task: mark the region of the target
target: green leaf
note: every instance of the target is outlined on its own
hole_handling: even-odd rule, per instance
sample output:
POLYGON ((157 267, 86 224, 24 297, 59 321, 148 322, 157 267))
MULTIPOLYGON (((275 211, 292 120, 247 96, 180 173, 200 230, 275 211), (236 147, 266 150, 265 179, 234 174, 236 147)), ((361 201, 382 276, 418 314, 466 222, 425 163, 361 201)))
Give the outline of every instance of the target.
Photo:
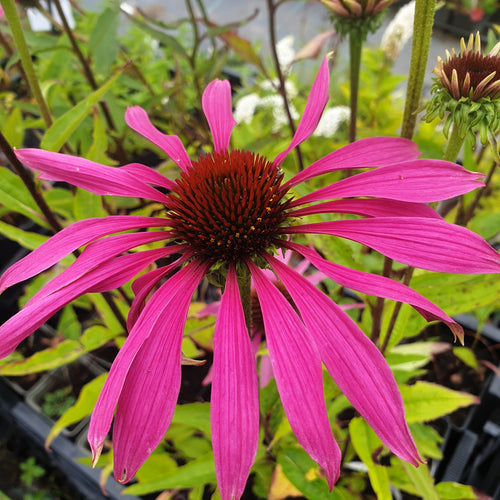
POLYGON ((476 357, 474 353, 471 349, 464 347, 453 347, 453 354, 465 364, 473 369, 477 369, 479 365, 476 357))
POLYGON ((70 340, 76 340, 80 337, 81 331, 81 326, 73 307, 70 305, 68 305, 63 308, 62 313, 60 317, 58 322, 57 331, 61 333, 66 338, 70 340))
POLYGON ((459 275, 427 272, 412 279, 412 287, 431 301, 437 304, 450 316, 474 310, 479 307, 487 305, 500 303, 500 281, 496 275, 459 275))
POLYGON ((41 142, 41 148, 50 151, 58 151, 87 116, 94 105, 98 103, 104 95, 111 87, 122 72, 124 68, 122 68, 101 87, 87 96, 84 100, 79 103, 56 120, 46 132, 41 142))
POLYGON ((172 471, 168 471, 161 479, 134 485, 126 488, 122 493, 133 495, 142 495, 166 489, 186 489, 209 483, 215 483, 216 481, 213 453, 211 452, 172 471))
POLYGON ((108 373, 103 373, 82 387, 81 391, 75 404, 68 409, 64 413, 57 421, 51 429, 47 437, 45 444, 47 449, 53 441, 60 433, 62 429, 80 421, 92 412, 99 395, 102 389, 108 373))
POLYGON ((102 204, 102 198, 98 195, 77 187, 76 193, 74 197, 73 210, 76 220, 81 220, 89 218, 106 216, 102 204))
POLYGON ((478 497, 471 486, 461 484, 452 482, 442 482, 437 484, 435 489, 439 496, 440 500, 460 500, 477 499, 478 497))
POLYGON ((20 178, 15 174, 6 168, 0 168, 0 203, 5 207, 12 211, 17 212, 27 217, 42 226, 48 228, 50 227, 39 212, 38 207, 20 178))
POLYGON ((0 374, 5 375, 18 376, 50 370, 69 363, 76 360, 84 354, 101 346, 116 336, 116 334, 101 326, 96 325, 87 329, 79 340, 66 340, 53 347, 37 352, 31 356, 20 361, 0 362, 0 374))
POLYGON ((441 500, 435 488, 433 479, 426 464, 421 464, 417 467, 402 461, 402 465, 411 481, 422 498, 426 500, 441 500))
POLYGON ((106 8, 99 17, 96 24, 89 37, 88 49, 94 59, 94 66, 98 73, 103 73, 108 74, 111 67, 116 58, 118 51, 118 42, 117 33, 119 9, 106 8))
POLYGON ((191 403, 189 404, 177 405, 172 418, 172 423, 186 424, 192 426, 201 431, 208 436, 211 436, 210 417, 210 403, 191 403))
POLYGON ((405 385, 400 386, 400 389, 406 412, 406 419, 408 423, 430 421, 448 414, 460 408, 480 402, 476 396, 463 392, 455 391, 439 385, 426 382, 420 381, 411 386, 405 385))
POLYGON ((279 454, 277 458, 278 463, 281 465, 283 472, 289 481, 309 500, 326 499, 332 499, 339 500, 343 498, 336 488, 329 492, 326 480, 320 477, 317 465, 301 447, 285 447, 279 454))
POLYGON ((362 418, 356 417, 349 423, 349 431, 352 443, 355 450, 359 457, 368 468, 368 473, 372 487, 376 494, 378 500, 391 500, 392 496, 389 487, 389 481, 387 468, 374 462, 373 457, 377 450, 383 447, 382 443, 375 433, 362 418))
POLYGON ((19 228, 6 223, 0 220, 0 234, 11 240, 16 242, 23 247, 30 250, 37 248, 44 242, 48 239, 48 236, 44 236, 36 233, 25 231, 19 228))
POLYGON ((23 124, 23 119, 21 111, 18 107, 14 107, 3 124, 2 125, 2 132, 5 138, 12 148, 20 148, 23 146, 23 142, 25 133, 25 127, 23 124))

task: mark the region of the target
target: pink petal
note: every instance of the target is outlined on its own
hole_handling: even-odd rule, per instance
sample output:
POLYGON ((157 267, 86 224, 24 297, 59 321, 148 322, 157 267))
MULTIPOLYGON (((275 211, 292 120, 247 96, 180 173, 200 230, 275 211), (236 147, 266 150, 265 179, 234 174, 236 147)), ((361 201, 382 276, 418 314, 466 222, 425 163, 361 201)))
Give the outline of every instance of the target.
POLYGON ((262 310, 267 343, 276 380, 282 403, 292 429, 299 442, 307 452, 325 471, 330 489, 339 477, 340 451, 332 435, 328 418, 324 399, 321 360, 315 343, 288 301, 251 261, 247 261, 262 310))
POLYGON ((328 100, 329 78, 328 58, 326 56, 323 60, 310 92, 303 115, 292 140, 287 149, 281 153, 274 159, 274 163, 278 165, 281 164, 290 151, 297 146, 310 137, 316 128, 318 124, 324 109, 328 100))
POLYGON ((159 218, 132 216, 107 216, 109 217, 88 219, 76 222, 57 233, 39 247, 5 271, 0 280, 0 293, 8 287, 32 277, 55 264, 70 253, 89 242, 109 234, 133 229, 168 226, 168 220, 159 218))
POLYGON ((433 303, 406 285, 385 277, 344 267, 324 259, 316 252, 308 247, 290 242, 286 242, 286 246, 304 255, 316 267, 331 279, 340 285, 366 294, 406 303, 413 307, 428 321, 438 320, 447 324, 454 334, 463 341, 463 328, 433 303))
POLYGON ((128 254, 107 262, 93 269, 79 279, 49 295, 44 296, 38 300, 32 301, 0 327, 0 359, 11 353, 20 342, 40 326, 57 311, 76 298, 88 292, 105 291, 111 290, 125 283, 153 261, 164 256, 164 249, 159 249, 133 254, 128 254))
POLYGON ((93 454, 93 465, 97 462, 110 427, 116 405, 123 396, 118 412, 122 414, 114 430, 115 440, 114 444, 115 476, 118 480, 126 481, 132 477, 142 462, 155 447, 166 431, 171 414, 156 415, 157 410, 172 411, 177 399, 178 385, 177 378, 173 380, 163 378, 156 370, 166 370, 171 377, 179 377, 176 370, 180 370, 180 347, 176 353, 179 334, 178 329, 184 325, 185 315, 192 293, 208 268, 194 261, 171 277, 151 298, 115 359, 91 417, 88 438, 93 454), (138 377, 135 381, 128 377, 132 365, 145 342, 151 335, 152 339, 145 348, 133 370, 134 376, 138 377), (152 377, 166 390, 163 396, 157 393, 158 388, 150 387, 152 377), (160 352, 167 357, 159 363, 152 363, 156 352, 160 352), (124 423, 131 426, 127 428, 122 427, 124 423), (140 397, 138 406, 133 406, 140 397), (159 404, 155 409, 156 398, 159 404), (144 439, 140 432, 145 432, 144 439), (134 418, 139 421, 130 422, 134 418))
POLYGON ((393 259, 412 266, 433 271, 467 274, 500 273, 499 254, 479 236, 468 229, 438 219, 385 217, 379 218, 314 223, 284 228, 284 232, 291 234, 311 233, 316 234, 327 234, 343 237, 364 244, 393 259))
MULTIPOLYGON (((99 266, 106 261, 132 248, 149 243, 164 240, 170 238, 170 232, 160 231, 158 232, 151 232, 127 234, 112 236, 94 242, 88 245, 74 263, 53 279, 38 292, 28 303, 38 300, 42 297, 46 296, 76 280, 92 269, 99 266)), ((165 255, 176 252, 176 247, 167 247, 163 249, 165 255)))
POLYGON ((110 195, 136 197, 141 197, 163 203, 167 200, 165 195, 150 186, 139 177, 131 174, 126 168, 105 166, 83 158, 52 152, 29 148, 15 151, 16 155, 23 164, 41 173, 37 177, 54 181, 63 181, 100 195, 110 195))
POLYGON ((299 217, 313 214, 326 213, 347 213, 370 217, 421 217, 442 218, 437 212, 429 206, 423 203, 402 202, 402 201, 380 198, 368 198, 366 199, 343 199, 322 203, 301 208, 288 212, 288 216, 299 217))
POLYGON ((450 198, 463 194, 483 185, 484 183, 474 180, 482 174, 466 171, 462 166, 449 162, 438 160, 414 160, 384 167, 361 173, 334 183, 317 190, 292 202, 291 206, 332 198, 360 196, 369 196, 380 197, 409 202, 432 202, 450 198))
POLYGON ((359 140, 343 147, 331 153, 312 164, 297 174, 289 181, 284 186, 291 187, 317 176, 338 170, 368 167, 379 167, 407 161, 419 158, 420 153, 415 143, 409 140, 395 137, 373 137, 359 140))
POLYGON ((415 465, 422 462, 408 428, 405 418, 403 402, 393 375, 382 354, 358 327, 328 296, 317 289, 305 279, 273 258, 268 255, 267 259, 285 286, 299 310, 302 318, 317 343, 321 358, 327 369, 341 390, 374 430, 384 443, 399 457, 415 465))
POLYGON ((208 122, 213 139, 215 152, 220 152, 228 149, 232 130, 236 123, 232 113, 231 88, 228 81, 216 79, 207 85, 202 97, 202 107, 208 122))
POLYGON ((191 164, 189 157, 180 139, 175 135, 167 135, 159 131, 151 122, 145 110, 138 106, 128 107, 125 113, 125 120, 127 125, 164 151, 166 155, 174 161, 182 170, 186 171, 191 164))
POLYGON ((172 181, 152 168, 138 163, 134 163, 119 167, 122 169, 135 176, 139 178, 143 181, 151 185, 159 186, 164 188, 170 190, 174 188, 176 184, 172 181))
MULTIPOLYGON (((132 284, 132 290, 135 295, 127 317, 127 329, 131 331, 139 317, 146 304, 150 294, 162 279, 182 264, 188 259, 184 256, 172 262, 172 263, 149 272, 137 278, 132 284)), ((180 251, 180 249, 176 247, 176 251, 180 251)))
POLYGON ((212 439, 218 486, 222 500, 239 499, 243 493, 249 473, 257 450, 259 434, 259 406, 256 365, 255 359, 246 325, 234 268, 230 266, 215 328, 212 390, 211 395, 211 417, 212 439))

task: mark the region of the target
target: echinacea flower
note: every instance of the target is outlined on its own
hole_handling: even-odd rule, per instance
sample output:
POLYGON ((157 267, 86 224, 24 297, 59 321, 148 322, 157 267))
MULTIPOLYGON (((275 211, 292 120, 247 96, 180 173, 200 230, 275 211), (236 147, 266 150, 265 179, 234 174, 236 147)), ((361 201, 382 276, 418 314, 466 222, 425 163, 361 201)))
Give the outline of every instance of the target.
POLYGON ((92 415, 88 437, 95 465, 113 421, 114 476, 123 483, 129 480, 166 434, 176 403, 181 379, 181 341, 189 303, 196 288, 205 275, 214 272, 225 283, 214 333, 213 379, 211 397, 212 441, 219 489, 223 499, 240 498, 255 456, 259 437, 259 412, 256 369, 240 289, 253 281, 259 299, 273 371, 285 413, 300 444, 323 469, 331 488, 339 476, 340 450, 331 433, 323 392, 322 362, 346 396, 394 454, 415 465, 421 460, 405 421, 403 403, 391 370, 379 350, 337 304, 302 276, 274 256, 278 250, 294 249, 335 282, 354 290, 410 304, 427 319, 445 321, 457 336, 463 335, 460 327, 435 305, 402 283, 328 262, 314 250, 291 240, 297 234, 327 234, 356 241, 405 264, 430 270, 458 273, 500 272, 498 253, 475 233, 442 220, 426 203, 462 194, 480 185, 476 175, 451 162, 421 159, 414 143, 405 139, 380 137, 358 141, 328 154, 285 182, 280 166, 292 149, 312 135, 328 99, 329 73, 326 57, 314 82, 302 118, 288 148, 272 160, 246 150, 228 149, 233 125, 230 82, 215 79, 206 88, 201 103, 213 136, 214 152, 192 161, 177 136, 160 133, 139 106, 126 110, 127 124, 163 150, 180 168, 180 177, 174 182, 139 163, 113 168, 76 157, 33 149, 16 151, 21 161, 45 179, 65 181, 98 194, 148 198, 165 205, 164 217, 112 216, 79 221, 63 229, 4 273, 0 280, 0 291, 43 271, 77 248, 87 245, 75 262, 38 292, 24 308, 0 327, 0 356, 5 356, 52 314, 81 294, 115 289, 151 263, 168 255, 179 256, 174 262, 141 275, 132 285, 135 296, 128 319, 129 335, 115 359, 92 415), (363 167, 365 171, 294 199, 293 188, 301 183, 330 172, 363 167), (303 223, 303 216, 328 213, 353 214, 360 218, 303 223), (271 268, 294 302, 294 307, 262 271, 271 268), (159 240, 169 244, 161 248, 127 253, 132 248, 159 240), (135 228, 140 232, 118 234, 135 228))
POLYGON ((433 72, 438 76, 431 89, 433 96, 427 107, 426 121, 431 121, 438 116, 442 118, 446 115, 444 130, 447 137, 449 128, 453 124, 458 128, 461 138, 469 134, 470 140, 475 141, 474 132, 479 131, 482 142, 486 142, 488 134, 492 135, 496 133, 500 125, 500 42, 496 44, 488 54, 482 54, 480 35, 478 31, 475 36, 471 34, 466 45, 463 37, 460 42, 461 51, 457 54, 453 48, 451 52, 446 51, 446 62, 438 56, 438 63, 433 72))

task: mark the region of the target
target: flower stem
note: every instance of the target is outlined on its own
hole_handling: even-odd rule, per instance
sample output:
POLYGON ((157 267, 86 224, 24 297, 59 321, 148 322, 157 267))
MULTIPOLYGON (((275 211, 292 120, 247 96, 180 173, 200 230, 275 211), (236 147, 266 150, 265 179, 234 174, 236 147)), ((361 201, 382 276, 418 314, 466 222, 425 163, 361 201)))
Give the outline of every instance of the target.
POLYGON ((460 138, 458 131, 458 127, 453 125, 443 158, 443 159, 448 161, 455 162, 457 158, 463 143, 463 139, 460 138))
MULTIPOLYGON (((274 5, 273 0, 267 0, 269 19, 269 27, 271 46, 271 50, 279 82, 278 92, 280 93, 283 99, 284 107, 292 136, 295 134, 296 128, 291 115, 287 94, 286 95, 285 81, 278 58, 276 47, 277 43, 275 29, 275 16, 276 10, 280 4, 279 2, 274 5)), ((304 165, 300 148, 296 145, 295 150, 300 171, 304 170, 304 165)))
POLYGON ((356 30, 354 30, 349 33, 350 66, 350 115, 349 138, 350 143, 356 141, 356 129, 357 115, 360 71, 362 47, 363 45, 363 36, 356 30))
POLYGON ((416 0, 415 11, 411 58, 407 89, 407 94, 403 119, 401 134, 403 138, 411 139, 413 135, 416 123, 416 116, 419 106, 424 80, 431 38, 436 0, 416 0))
POLYGON ((20 59, 27 79, 28 84, 35 99, 38 105, 43 119, 47 128, 52 124, 52 116, 43 96, 32 62, 30 53, 24 37, 23 30, 19 18, 16 7, 13 0, 0 0, 0 3, 3 7, 5 16, 10 27, 13 39, 19 54, 20 59))

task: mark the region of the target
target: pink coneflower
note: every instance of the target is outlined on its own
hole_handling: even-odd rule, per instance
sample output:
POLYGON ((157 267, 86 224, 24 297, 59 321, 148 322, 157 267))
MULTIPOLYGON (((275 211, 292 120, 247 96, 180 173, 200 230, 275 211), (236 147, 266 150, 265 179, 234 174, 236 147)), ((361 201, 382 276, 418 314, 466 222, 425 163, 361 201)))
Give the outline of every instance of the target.
POLYGON ((315 79, 304 113, 289 147, 272 160, 244 150, 228 150, 233 121, 229 82, 215 79, 204 91, 202 103, 214 140, 214 152, 192 162, 177 136, 168 136, 155 129, 142 109, 134 106, 126 111, 126 123, 162 149, 182 170, 175 182, 138 163, 113 169, 84 159, 33 149, 18 150, 18 158, 46 179, 64 181, 100 194, 148 198, 165 205, 165 217, 112 216, 74 222, 5 272, 0 281, 0 290, 43 271, 77 248, 87 245, 76 261, 44 287, 25 307, 0 328, 0 356, 6 355, 57 310, 81 294, 116 289, 158 258, 176 254, 178 260, 140 276, 133 284, 135 299, 128 318, 130 334, 115 359, 92 416, 88 437, 96 463, 113 420, 114 475, 120 481, 127 482, 162 439, 169 425, 177 400, 181 375, 181 343, 188 307, 195 289, 208 272, 225 284, 215 328, 211 410, 212 438, 218 484, 223 499, 240 498, 256 453, 259 429, 259 415, 256 368, 247 325, 250 282, 254 284, 260 303, 272 367, 283 406, 297 440, 325 472, 330 488, 339 477, 340 451, 332 435, 323 396, 322 362, 356 409, 396 455, 415 465, 421 460, 407 426, 402 401, 393 376, 382 354, 340 307, 305 278, 273 256, 281 249, 293 249, 339 284, 358 291, 408 303, 427 319, 445 321, 457 336, 463 335, 460 327, 438 307, 408 287, 387 278, 346 268, 322 258, 317 252, 290 239, 294 234, 328 234, 357 241, 405 264, 436 271, 466 273, 500 272, 498 253, 474 232, 445 222, 426 203, 466 193, 480 185, 474 174, 453 163, 420 159, 415 144, 405 139, 380 137, 358 141, 325 156, 285 183, 280 166, 290 151, 313 133, 328 99, 329 73, 325 58, 315 79), (362 167, 368 170, 294 199, 292 189, 300 183, 329 172, 362 167), (360 218, 303 224, 305 215, 331 213, 354 214, 360 218), (264 273, 263 269, 272 268, 294 302, 294 307, 264 273), (126 254, 136 246, 164 240, 170 244, 162 248, 126 254), (114 234, 132 229, 143 230, 136 233, 114 234))

